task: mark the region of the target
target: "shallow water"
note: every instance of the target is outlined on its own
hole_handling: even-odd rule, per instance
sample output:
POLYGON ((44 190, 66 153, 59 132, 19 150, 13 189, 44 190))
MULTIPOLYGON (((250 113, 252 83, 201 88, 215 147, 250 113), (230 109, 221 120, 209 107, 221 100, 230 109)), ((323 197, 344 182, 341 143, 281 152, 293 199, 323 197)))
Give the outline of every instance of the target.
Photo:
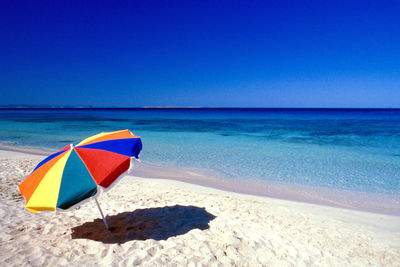
POLYGON ((150 109, 114 110, 0 110, 0 142, 17 146, 29 146, 56 149, 102 131, 113 131, 127 128, 137 135, 142 136, 143 148, 141 158, 144 162, 170 167, 191 167, 213 170, 218 177, 227 180, 259 182, 267 184, 272 183, 280 183, 327 188, 400 195, 400 110, 389 109, 381 110, 294 109, 150 109))

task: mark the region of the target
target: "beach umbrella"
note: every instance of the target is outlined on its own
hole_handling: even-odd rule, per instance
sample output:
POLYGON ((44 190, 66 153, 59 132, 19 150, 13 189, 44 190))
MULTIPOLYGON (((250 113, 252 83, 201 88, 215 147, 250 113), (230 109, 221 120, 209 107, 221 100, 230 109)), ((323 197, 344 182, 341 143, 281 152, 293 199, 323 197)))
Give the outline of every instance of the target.
POLYGON ((87 199, 95 198, 99 210, 107 229, 109 228, 95 195, 100 191, 109 189, 121 175, 131 167, 131 158, 138 158, 142 146, 141 139, 127 130, 112 132, 104 132, 85 139, 79 143, 69 145, 57 152, 49 156, 39 163, 29 176, 17 187, 27 203, 25 205, 30 212, 36 213, 42 211, 47 211, 66 210, 77 206, 87 199))

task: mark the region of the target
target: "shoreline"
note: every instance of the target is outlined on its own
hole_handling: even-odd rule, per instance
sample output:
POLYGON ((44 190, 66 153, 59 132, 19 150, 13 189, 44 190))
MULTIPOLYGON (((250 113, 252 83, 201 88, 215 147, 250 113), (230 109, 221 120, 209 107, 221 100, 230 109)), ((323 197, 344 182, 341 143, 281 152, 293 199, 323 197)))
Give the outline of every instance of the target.
POLYGON ((273 183, 268 184, 256 181, 248 180, 239 180, 215 178, 206 170, 179 167, 177 171, 173 168, 144 163, 136 163, 134 170, 134 176, 156 179, 159 178, 178 181, 235 193, 292 201, 346 209, 360 211, 400 216, 400 196, 394 195, 327 188, 293 184, 273 183))
MULTIPOLYGON (((217 172, 213 170, 187 167, 167 167, 154 164, 134 161, 134 175, 139 177, 157 179, 159 178, 178 181, 230 192, 235 193, 299 202, 366 212, 391 215, 400 216, 400 195, 396 195, 367 192, 328 188, 304 185, 284 183, 268 183, 252 180, 240 180, 215 178, 219 176, 217 172)), ((32 155, 46 156, 57 151, 49 149, 8 145, 0 143, 0 151, 10 151, 32 155)))
POLYGON ((39 148, 27 146, 17 146, 5 144, 0 142, 0 150, 7 151, 16 152, 25 153, 33 155, 37 155, 48 156, 49 154, 57 152, 57 150, 47 149, 43 148, 39 148))

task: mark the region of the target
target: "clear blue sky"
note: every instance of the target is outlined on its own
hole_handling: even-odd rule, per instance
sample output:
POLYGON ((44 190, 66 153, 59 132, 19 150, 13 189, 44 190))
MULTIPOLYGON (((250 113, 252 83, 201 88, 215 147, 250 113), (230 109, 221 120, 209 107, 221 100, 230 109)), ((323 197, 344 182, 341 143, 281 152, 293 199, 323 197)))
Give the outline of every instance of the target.
POLYGON ((26 104, 45 105, 139 106, 281 107, 400 107, 400 1, 81 1, 8 1, 0 0, 0 105, 26 104))

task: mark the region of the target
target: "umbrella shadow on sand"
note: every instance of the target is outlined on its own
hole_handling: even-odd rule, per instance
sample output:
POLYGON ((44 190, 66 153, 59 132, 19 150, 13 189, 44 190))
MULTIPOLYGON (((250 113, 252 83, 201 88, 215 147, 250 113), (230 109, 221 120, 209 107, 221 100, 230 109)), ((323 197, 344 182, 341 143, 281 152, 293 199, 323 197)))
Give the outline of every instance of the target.
POLYGON ((209 228, 209 222, 216 217, 205 210, 205 208, 201 208, 194 206, 186 206, 177 205, 153 208, 140 209, 130 212, 126 212, 111 216, 106 217, 111 229, 107 232, 102 219, 96 219, 92 222, 87 222, 79 226, 72 228, 72 239, 89 239, 106 243, 117 243, 121 244, 131 240, 144 240, 148 239, 161 240, 165 240, 171 237, 184 234, 194 229, 204 230, 209 228))

